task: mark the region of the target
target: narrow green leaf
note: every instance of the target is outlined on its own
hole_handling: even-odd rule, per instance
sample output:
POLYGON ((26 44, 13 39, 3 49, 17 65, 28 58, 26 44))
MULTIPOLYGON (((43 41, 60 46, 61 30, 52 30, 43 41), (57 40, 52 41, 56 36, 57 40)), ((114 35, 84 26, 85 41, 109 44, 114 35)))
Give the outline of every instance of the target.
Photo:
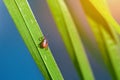
POLYGON ((72 1, 65 0, 66 4, 67 5, 73 19, 75 24, 76 24, 76 27, 81 38, 83 44, 86 49, 89 53, 87 54, 89 54, 93 57, 94 57, 95 60, 101 64, 103 64, 103 62, 99 60, 101 59, 100 52, 96 43, 96 41, 92 32, 91 28, 89 26, 88 22, 86 21, 86 17, 83 10, 81 5, 78 0, 70 0, 72 1))
POLYGON ((80 38, 76 29, 75 25, 71 16, 65 3, 64 0, 47 0, 48 4, 53 15, 55 21, 57 25, 57 27, 62 37, 68 51, 72 60, 75 65, 77 69, 79 74, 80 74, 82 80, 94 80, 94 78, 91 70, 90 65, 89 63, 85 52, 80 38))
POLYGON ((115 29, 115 27, 117 27, 119 26, 114 24, 118 23, 111 19, 110 17, 110 13, 105 12, 108 10, 107 9, 107 7, 106 9, 102 7, 106 7, 105 4, 101 2, 100 4, 102 4, 98 7, 96 4, 98 4, 99 0, 98 1, 98 3, 97 0, 96 1, 95 0, 92 1, 93 0, 87 1, 89 0, 81 0, 82 5, 86 14, 87 18, 92 30, 97 41, 98 45, 100 49, 104 60, 110 70, 113 77, 113 80, 120 80, 120 75, 119 77, 120 71, 120 50, 119 52, 120 48, 120 43, 117 33, 115 29), (106 10, 106 11, 102 12, 102 8, 104 10, 106 10), (92 4, 94 3, 91 2, 95 2, 94 1, 97 3, 92 4), (94 6, 95 5, 97 6, 94 6), (106 15, 107 14, 109 15, 106 15))
POLYGON ((4 2, 12 18, 13 19, 20 34, 28 48, 35 61, 43 75, 45 79, 46 80, 63 80, 63 78, 59 70, 55 61, 49 48, 48 49, 40 48, 39 45, 41 42, 39 39, 42 37, 43 37, 42 31, 41 31, 37 22, 36 21, 30 8, 27 1, 25 0, 4 0, 4 2))
POLYGON ((120 51, 119 53, 120 48, 119 43, 117 41, 113 41, 113 39, 112 39, 110 34, 102 27, 101 26, 101 31, 103 39, 105 42, 104 42, 106 49, 107 47, 108 55, 107 53, 109 60, 110 58, 109 62, 110 61, 112 65, 111 64, 113 71, 113 75, 115 79, 116 80, 120 80, 120 75, 119 77, 120 71, 120 51))
POLYGON ((120 26, 115 20, 112 16, 110 12, 107 4, 107 0, 90 0, 90 3, 95 7, 93 8, 97 8, 95 9, 100 13, 102 17, 104 17, 105 20, 109 23, 111 23, 112 27, 115 29, 118 34, 120 34, 120 26))

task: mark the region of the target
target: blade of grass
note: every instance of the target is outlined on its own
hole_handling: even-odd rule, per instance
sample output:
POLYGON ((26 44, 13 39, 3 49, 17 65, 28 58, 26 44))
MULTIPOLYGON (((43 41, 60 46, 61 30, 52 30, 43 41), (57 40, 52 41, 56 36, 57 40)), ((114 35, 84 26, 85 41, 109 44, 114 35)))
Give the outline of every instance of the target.
POLYGON ((91 70, 90 65, 89 63, 85 52, 81 41, 77 31, 75 27, 75 25, 71 16, 64 1, 65 0, 47 0, 47 2, 53 15, 55 21, 57 25, 57 27, 62 37, 68 51, 72 60, 75 65, 77 69, 79 74, 80 74, 82 80, 94 80, 94 78, 91 70))
POLYGON ((103 39, 105 42, 104 41, 105 47, 106 47, 109 54, 108 53, 109 61, 110 61, 112 65, 111 65, 113 68, 114 75, 113 73, 115 80, 120 80, 120 75, 119 77, 120 71, 120 51, 119 53, 120 48, 119 43, 117 41, 113 41, 113 40, 107 31, 102 27, 101 26, 101 31, 103 39))
POLYGON ((87 18, 92 30, 93 30, 93 32, 98 43, 98 45, 100 49, 104 60, 111 72, 113 79, 114 80, 120 80, 120 75, 119 77, 120 71, 120 54, 119 50, 120 48, 119 44, 120 44, 118 36, 116 33, 114 27, 113 29, 113 24, 112 24, 114 21, 111 23, 108 22, 109 18, 109 15, 107 20, 106 18, 107 18, 107 14, 106 17, 101 16, 103 15, 100 13, 101 12, 97 10, 95 6, 92 5, 90 1, 81 0, 82 5, 86 14, 87 18))
POLYGON ((103 17, 104 17, 105 20, 109 23, 111 23, 112 27, 115 27, 113 28, 117 31, 116 32, 120 34, 120 26, 115 20, 112 16, 108 8, 107 1, 105 0, 90 0, 90 2, 96 9, 101 15, 103 17))
POLYGON ((39 47, 40 42, 39 39, 41 37, 43 37, 42 31, 40 29, 38 24, 35 19, 31 10, 26 0, 4 0, 4 2, 12 18, 13 19, 20 34, 28 48, 35 61, 43 75, 45 79, 46 80, 63 80, 63 78, 57 66, 57 64, 56 64, 51 52, 49 48, 47 49, 43 49, 39 47))
POLYGON ((83 44, 85 48, 94 59, 98 61, 97 62, 101 63, 99 64, 103 64, 105 63, 101 62, 101 59, 100 61, 101 57, 100 52, 96 43, 95 37, 93 35, 91 28, 89 26, 88 22, 86 20, 84 12, 80 3, 79 4, 79 0, 74 0, 76 1, 70 0, 65 0, 66 4, 67 5, 73 19, 76 25, 76 27, 81 38, 83 44))

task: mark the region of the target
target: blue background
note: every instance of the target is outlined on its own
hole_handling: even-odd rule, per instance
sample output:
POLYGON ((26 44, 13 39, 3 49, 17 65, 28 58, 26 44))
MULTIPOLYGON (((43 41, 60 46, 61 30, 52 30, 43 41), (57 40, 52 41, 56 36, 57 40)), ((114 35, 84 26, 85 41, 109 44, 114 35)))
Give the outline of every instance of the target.
MULTIPOLYGON (((35 63, 27 48, 24 43, 11 18, 2 0, 0 0, 0 80, 44 80, 44 79, 38 68, 35 63)), ((46 5, 45 0, 29 0, 30 5, 40 26, 45 36, 46 34, 47 36, 51 50, 56 61, 60 69, 65 80, 79 80, 79 76, 78 76, 76 71, 68 55, 64 45, 58 32, 56 28, 56 26, 49 11, 47 4, 46 5), (59 49, 58 47, 59 45, 59 49)), ((110 74, 108 72, 105 68, 100 66, 94 59, 92 59, 91 55, 88 55, 95 77, 98 80, 111 80, 110 74)), ((89 53, 88 51, 87 53, 89 53)))

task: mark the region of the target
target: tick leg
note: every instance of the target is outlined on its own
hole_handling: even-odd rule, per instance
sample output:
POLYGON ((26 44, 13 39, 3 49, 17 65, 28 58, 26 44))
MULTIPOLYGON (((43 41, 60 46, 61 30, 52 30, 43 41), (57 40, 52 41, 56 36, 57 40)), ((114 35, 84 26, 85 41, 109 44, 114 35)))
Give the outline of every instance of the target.
POLYGON ((41 41, 45 38, 43 37, 41 37, 40 36, 39 41, 41 41))

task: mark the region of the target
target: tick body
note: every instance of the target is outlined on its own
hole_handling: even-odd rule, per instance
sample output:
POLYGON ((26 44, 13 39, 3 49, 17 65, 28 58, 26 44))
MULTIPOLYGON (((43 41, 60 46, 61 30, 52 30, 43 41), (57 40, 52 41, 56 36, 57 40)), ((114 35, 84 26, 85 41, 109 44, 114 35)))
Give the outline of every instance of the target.
POLYGON ((41 41, 40 46, 42 48, 48 48, 48 42, 46 38, 45 38, 41 41))

